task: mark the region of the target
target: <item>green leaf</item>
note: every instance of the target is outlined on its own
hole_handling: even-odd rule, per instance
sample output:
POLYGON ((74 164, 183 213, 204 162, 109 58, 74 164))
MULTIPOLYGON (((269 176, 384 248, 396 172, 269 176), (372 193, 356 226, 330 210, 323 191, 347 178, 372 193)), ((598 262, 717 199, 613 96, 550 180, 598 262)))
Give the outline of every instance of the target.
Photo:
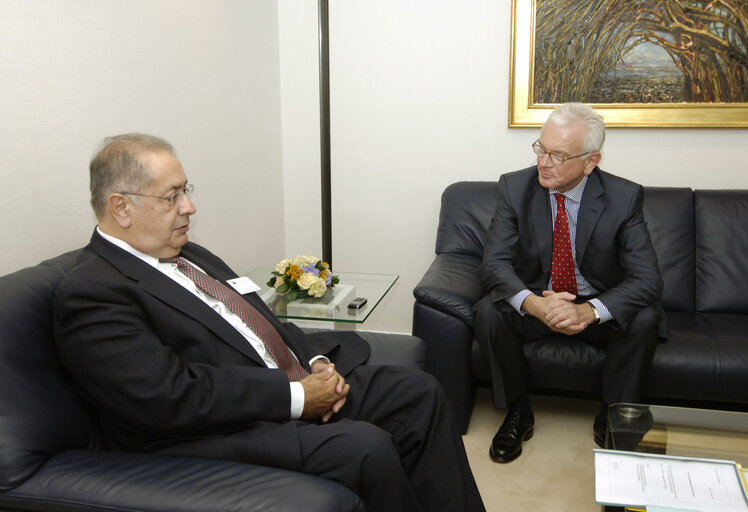
POLYGON ((285 283, 281 285, 275 290, 279 293, 285 293, 289 291, 290 290, 290 286, 286 283, 285 283))

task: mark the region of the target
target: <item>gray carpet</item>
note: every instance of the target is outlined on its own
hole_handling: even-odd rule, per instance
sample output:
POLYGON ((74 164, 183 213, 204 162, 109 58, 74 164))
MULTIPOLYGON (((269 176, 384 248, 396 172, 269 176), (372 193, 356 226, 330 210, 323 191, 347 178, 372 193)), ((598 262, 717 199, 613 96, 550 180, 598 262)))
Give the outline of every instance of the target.
POLYGON ((491 404, 490 390, 480 387, 468 432, 463 438, 474 475, 488 512, 508 511, 528 511, 539 512, 550 511, 599 512, 602 508, 594 502, 594 488, 593 449, 598 447, 593 441, 592 424, 600 404, 594 401, 556 397, 531 396, 535 417, 535 433, 533 438, 523 444, 523 453, 519 458, 509 464, 496 464, 489 458, 488 451, 491 441, 505 414, 505 409, 497 410, 491 404))

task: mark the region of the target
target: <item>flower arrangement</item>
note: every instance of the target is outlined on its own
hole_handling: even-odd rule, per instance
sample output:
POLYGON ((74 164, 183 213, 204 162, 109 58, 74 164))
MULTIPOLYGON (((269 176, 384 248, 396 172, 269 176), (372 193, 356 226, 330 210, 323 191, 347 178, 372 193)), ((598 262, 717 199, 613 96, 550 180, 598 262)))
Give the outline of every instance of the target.
POLYGON ((329 264, 313 256, 299 255, 293 258, 283 260, 277 264, 267 285, 275 288, 276 292, 287 297, 289 301, 306 296, 319 298, 325 294, 327 287, 332 288, 339 283, 339 277, 332 275, 329 264))

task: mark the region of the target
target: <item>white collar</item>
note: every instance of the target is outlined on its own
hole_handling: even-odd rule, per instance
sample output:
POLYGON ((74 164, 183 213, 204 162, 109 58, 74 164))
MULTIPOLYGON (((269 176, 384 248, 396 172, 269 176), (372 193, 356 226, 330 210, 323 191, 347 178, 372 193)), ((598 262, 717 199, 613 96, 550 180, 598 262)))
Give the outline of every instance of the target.
POLYGON ((106 240, 152 266, 156 268, 159 263, 158 258, 152 256, 144 253, 136 249, 126 242, 125 241, 107 234, 100 230, 98 225, 95 230, 106 240))

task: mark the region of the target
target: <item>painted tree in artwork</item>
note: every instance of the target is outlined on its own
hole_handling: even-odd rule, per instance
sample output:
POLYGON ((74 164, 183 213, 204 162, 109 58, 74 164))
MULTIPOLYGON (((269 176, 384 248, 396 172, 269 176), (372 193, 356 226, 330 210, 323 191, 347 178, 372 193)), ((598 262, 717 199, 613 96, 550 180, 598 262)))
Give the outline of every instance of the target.
POLYGON ((606 79, 616 73, 640 45, 655 45, 663 50, 680 73, 678 94, 671 101, 708 103, 748 101, 748 0, 537 0, 535 40, 534 83, 534 103, 558 103, 566 101, 600 102, 601 89, 606 79))

